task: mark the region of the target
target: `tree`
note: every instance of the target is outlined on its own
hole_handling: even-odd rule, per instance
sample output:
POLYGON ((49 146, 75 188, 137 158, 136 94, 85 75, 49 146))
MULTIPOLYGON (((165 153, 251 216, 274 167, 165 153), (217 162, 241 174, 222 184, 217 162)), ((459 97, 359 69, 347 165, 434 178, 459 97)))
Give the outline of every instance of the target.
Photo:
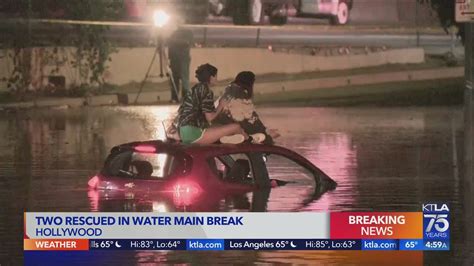
MULTIPOLYGON (((106 69, 106 63, 110 60, 110 56, 115 50, 111 42, 107 40, 106 33, 109 27, 105 26, 89 25, 74 25, 75 37, 73 44, 76 49, 76 58, 71 62, 76 68, 85 70, 82 83, 103 85, 104 81, 102 75, 106 69)), ((51 0, 62 4, 58 6, 64 11, 64 16, 69 19, 78 20, 104 21, 109 20, 113 20, 121 16, 122 5, 121 1, 111 0, 99 0, 63 1, 51 0)))
MULTIPOLYGON (((107 68, 107 63, 110 59, 110 55, 115 51, 114 47, 105 36, 110 27, 98 25, 73 25, 68 27, 67 38, 49 38, 48 46, 53 46, 55 51, 51 56, 60 56, 57 52, 59 47, 73 45, 75 54, 68 60, 80 75, 78 86, 84 87, 99 86, 104 84, 103 74, 107 68)), ((63 19, 97 21, 116 20, 122 16, 124 11, 122 0, 76 0, 72 1, 60 0, 7 0, 0 6, 3 12, 14 18, 30 18, 63 19)), ((31 65, 27 62, 31 61, 31 48, 46 44, 32 40, 27 21, 20 21, 15 26, 14 33, 7 46, 14 51, 11 55, 14 66, 11 75, 8 80, 9 87, 15 88, 19 91, 24 91, 29 86, 31 79, 29 75, 31 65)))

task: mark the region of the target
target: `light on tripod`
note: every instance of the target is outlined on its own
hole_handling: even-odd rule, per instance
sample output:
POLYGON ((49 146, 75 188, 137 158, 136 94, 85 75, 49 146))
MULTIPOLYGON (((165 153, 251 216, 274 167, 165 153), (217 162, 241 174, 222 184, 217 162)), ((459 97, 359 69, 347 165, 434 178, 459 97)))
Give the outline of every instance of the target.
POLYGON ((170 18, 169 14, 163 10, 155 10, 153 16, 154 23, 155 27, 159 27, 160 28, 166 25, 168 22, 170 18))

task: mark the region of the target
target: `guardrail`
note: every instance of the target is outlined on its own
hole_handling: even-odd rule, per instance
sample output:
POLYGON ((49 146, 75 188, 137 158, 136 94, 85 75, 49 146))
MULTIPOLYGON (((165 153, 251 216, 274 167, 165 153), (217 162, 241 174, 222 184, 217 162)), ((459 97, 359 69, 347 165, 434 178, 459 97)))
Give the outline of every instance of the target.
MULTIPOLYGON (((373 26, 269 26, 262 25, 254 26, 219 25, 191 25, 187 24, 182 26, 192 30, 196 40, 204 46, 211 45, 256 47, 269 45, 292 46, 329 46, 333 45, 356 46, 383 46, 401 48, 419 46, 425 47, 429 46, 453 50, 460 42, 451 36, 445 34, 441 29, 435 30, 428 28, 424 29, 414 28, 392 28, 373 26)), ((53 27, 45 27, 45 25, 59 25, 63 26, 74 25, 86 25, 107 26, 111 27, 108 33, 111 39, 131 43, 137 43, 137 45, 148 44, 153 40, 153 32, 157 31, 152 23, 107 21, 95 21, 52 19, 4 19, 0 26, 4 28, 13 23, 20 23, 29 25, 33 40, 40 34, 48 36, 60 33, 53 27)))

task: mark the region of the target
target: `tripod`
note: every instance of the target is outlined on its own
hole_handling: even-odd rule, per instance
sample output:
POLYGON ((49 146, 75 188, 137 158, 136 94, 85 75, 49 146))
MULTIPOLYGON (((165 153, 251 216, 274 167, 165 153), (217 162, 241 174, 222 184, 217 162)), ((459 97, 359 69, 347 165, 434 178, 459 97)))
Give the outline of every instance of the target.
MULTIPOLYGON (((163 40, 161 36, 158 36, 157 41, 157 45, 156 47, 149 66, 145 75, 145 76, 140 85, 139 90, 135 99, 134 104, 136 104, 139 97, 145 84, 156 58, 156 55, 159 54, 160 72, 160 77, 163 78, 165 74, 163 72, 163 61, 164 53, 163 44, 163 40)), ((168 64, 166 66, 166 71, 167 71, 166 75, 170 80, 170 82, 175 93, 178 95, 178 89, 175 84, 172 71, 168 64)))

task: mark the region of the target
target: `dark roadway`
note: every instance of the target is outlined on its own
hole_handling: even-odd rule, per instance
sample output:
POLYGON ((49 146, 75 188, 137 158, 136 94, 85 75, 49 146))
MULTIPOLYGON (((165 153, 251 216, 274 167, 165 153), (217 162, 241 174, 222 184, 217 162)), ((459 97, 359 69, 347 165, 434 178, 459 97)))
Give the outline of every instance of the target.
MULTIPOLYGON (((193 31, 195 40, 207 46, 240 46, 249 47, 273 45, 279 46, 354 46, 358 47, 371 46, 385 46, 395 48, 417 46, 417 38, 416 29, 372 26, 350 26, 340 27, 320 25, 302 26, 289 25, 281 27, 263 26, 254 27, 250 26, 244 27, 222 24, 218 25, 203 25, 189 26, 193 31)), ((112 40, 123 46, 148 46, 153 44, 154 36, 153 27, 144 25, 119 26, 113 25, 107 33, 112 40)), ((39 22, 31 24, 31 39, 35 45, 49 45, 53 39, 58 39, 67 45, 68 38, 63 37, 71 34, 71 25, 44 23, 39 22)), ((428 53, 444 53, 450 50, 452 42, 451 36, 435 30, 424 28, 420 30, 419 45, 426 49, 428 53)), ((17 34, 27 34, 26 25, 19 29, 13 21, 4 21, 0 26, 0 34, 4 39, 0 43, 4 45, 17 34)), ((455 39, 454 44, 458 47, 462 46, 460 41, 455 39)))

